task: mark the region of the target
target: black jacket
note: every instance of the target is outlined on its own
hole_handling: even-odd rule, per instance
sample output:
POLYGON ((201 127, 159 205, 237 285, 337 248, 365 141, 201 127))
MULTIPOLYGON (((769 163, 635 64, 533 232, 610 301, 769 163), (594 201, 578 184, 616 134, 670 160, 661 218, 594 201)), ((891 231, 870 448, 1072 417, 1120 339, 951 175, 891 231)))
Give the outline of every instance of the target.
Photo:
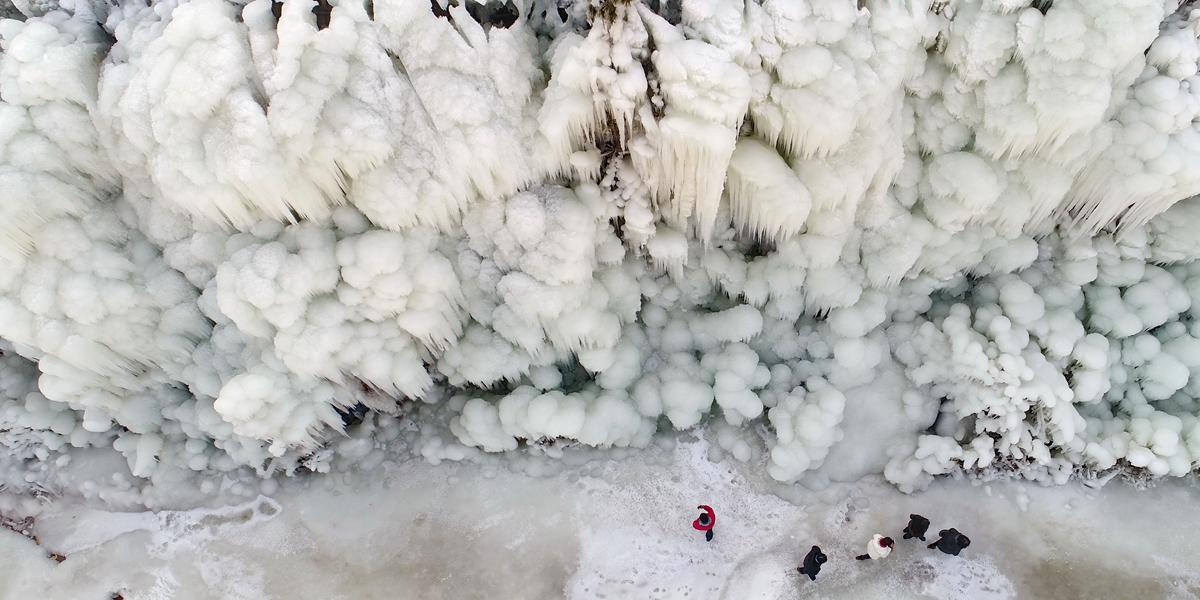
POLYGON ((938 532, 940 537, 935 543, 929 545, 929 548, 936 548, 944 553, 957 556, 962 549, 968 546, 970 542, 968 538, 953 528, 938 532))
POLYGON ((802 567, 798 569, 799 573, 809 576, 810 580, 815 581, 817 575, 820 571, 822 564, 826 562, 827 558, 822 552, 819 547, 814 545, 804 559, 802 567))
POLYGON ((910 514, 910 520, 907 526, 904 530, 904 539, 915 538, 925 541, 925 534, 929 528, 930 522, 928 519, 918 514, 910 514))

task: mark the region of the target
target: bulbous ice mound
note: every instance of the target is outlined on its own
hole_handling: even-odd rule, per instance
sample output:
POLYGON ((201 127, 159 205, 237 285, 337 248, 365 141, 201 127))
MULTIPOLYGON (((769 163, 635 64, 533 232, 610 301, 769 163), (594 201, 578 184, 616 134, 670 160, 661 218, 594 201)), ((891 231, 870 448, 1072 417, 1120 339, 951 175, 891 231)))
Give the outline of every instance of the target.
POLYGON ((904 490, 918 490, 936 474, 1015 475, 1046 482, 1188 474, 1200 460, 1200 154, 1200 11, 1171 0, 946 1, 748 0, 427 0, 87 2, 13 3, 25 20, 0 20, 0 430, 4 482, 147 502, 145 482, 193 480, 209 488, 231 478, 370 467, 399 456, 520 463, 530 456, 614 456, 674 431, 701 428, 717 454, 760 464, 765 477, 814 486, 880 472, 904 490), (77 458, 99 462, 106 448, 125 457, 129 472, 88 485, 67 467, 77 458))

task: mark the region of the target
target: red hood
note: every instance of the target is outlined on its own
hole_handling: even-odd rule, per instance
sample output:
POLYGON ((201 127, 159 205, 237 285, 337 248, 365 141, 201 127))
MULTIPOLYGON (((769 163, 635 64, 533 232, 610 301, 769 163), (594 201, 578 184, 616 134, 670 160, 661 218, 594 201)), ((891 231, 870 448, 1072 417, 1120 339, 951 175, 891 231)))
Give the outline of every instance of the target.
POLYGON ((695 529, 702 531, 707 531, 712 529, 715 523, 715 513, 712 508, 706 505, 700 505, 698 508, 705 511, 708 517, 708 524, 701 524, 700 518, 697 518, 692 524, 695 529))

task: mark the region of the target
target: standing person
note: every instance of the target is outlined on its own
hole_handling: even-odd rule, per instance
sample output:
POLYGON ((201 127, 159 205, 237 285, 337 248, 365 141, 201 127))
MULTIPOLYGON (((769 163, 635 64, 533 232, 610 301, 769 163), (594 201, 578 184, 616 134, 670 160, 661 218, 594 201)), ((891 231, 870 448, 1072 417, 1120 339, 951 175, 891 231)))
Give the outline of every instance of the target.
POLYGON ((926 541, 925 535, 931 522, 928 519, 918 514, 910 514, 910 520, 903 532, 903 539, 917 538, 922 541, 926 541))
POLYGON ((827 560, 826 556, 822 551, 815 544, 803 560, 803 566, 797 567, 797 571, 801 574, 806 575, 814 582, 817 574, 820 572, 821 567, 827 560))
POLYGON ((856 556, 856 560, 881 559, 887 557, 890 553, 894 545, 892 538, 883 536, 880 534, 875 534, 867 546, 868 554, 856 556))
POLYGON ((935 548, 947 554, 957 556, 961 550, 969 546, 970 542, 969 538, 959 532, 955 528, 939 531, 939 539, 933 543, 926 546, 931 549, 935 548))
POLYGON ((713 528, 715 524, 715 512, 709 505, 701 505, 697 507, 704 511, 692 524, 695 529, 706 532, 706 541, 711 541, 713 538, 713 528))

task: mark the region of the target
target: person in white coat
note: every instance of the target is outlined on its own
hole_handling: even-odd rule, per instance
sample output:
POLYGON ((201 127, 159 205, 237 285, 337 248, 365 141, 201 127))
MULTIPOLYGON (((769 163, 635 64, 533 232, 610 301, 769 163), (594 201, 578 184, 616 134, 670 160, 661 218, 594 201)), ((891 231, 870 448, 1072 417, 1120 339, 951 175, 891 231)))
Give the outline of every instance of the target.
POLYGON ((881 559, 887 557, 890 553, 894 545, 894 541, 891 537, 886 537, 880 534, 875 534, 867 546, 867 554, 857 556, 856 560, 881 559))

